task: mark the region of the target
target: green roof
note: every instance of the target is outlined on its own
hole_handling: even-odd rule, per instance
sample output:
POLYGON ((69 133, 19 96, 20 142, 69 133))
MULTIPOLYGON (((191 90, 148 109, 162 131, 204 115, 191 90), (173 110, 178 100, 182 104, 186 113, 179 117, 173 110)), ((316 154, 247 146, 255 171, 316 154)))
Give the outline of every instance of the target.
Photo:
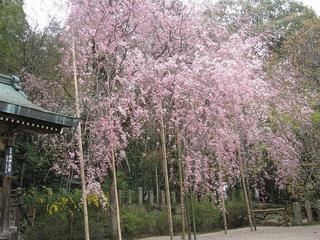
POLYGON ((63 115, 48 111, 40 107, 35 105, 29 101, 24 93, 21 89, 18 78, 14 76, 9 76, 0 74, 0 113, 8 114, 11 116, 15 116, 20 118, 26 118, 33 121, 37 120, 43 124, 52 124, 59 127, 74 127, 78 125, 79 119, 72 117, 63 115))

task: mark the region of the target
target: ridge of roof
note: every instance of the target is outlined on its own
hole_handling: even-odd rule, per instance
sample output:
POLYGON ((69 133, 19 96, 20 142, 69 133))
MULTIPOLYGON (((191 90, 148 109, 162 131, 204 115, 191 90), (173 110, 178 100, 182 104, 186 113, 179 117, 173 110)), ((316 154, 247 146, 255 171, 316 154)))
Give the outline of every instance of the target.
POLYGON ((9 75, 0 74, 0 83, 1 83, 11 86, 17 91, 22 91, 21 85, 20 84, 20 80, 17 76, 13 75, 9 76, 9 75))

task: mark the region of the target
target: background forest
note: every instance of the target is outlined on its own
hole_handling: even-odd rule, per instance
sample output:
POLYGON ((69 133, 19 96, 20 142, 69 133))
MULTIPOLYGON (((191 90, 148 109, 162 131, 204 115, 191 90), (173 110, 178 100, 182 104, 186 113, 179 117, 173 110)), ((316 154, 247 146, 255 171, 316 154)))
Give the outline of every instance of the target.
MULTIPOLYGON (((288 204, 294 201, 317 200, 320 196, 319 152, 320 130, 319 89, 320 20, 313 10, 295 1, 283 0, 222 0, 214 4, 208 0, 191 7, 180 1, 151 0, 134 3, 127 1, 80 1, 71 5, 71 11, 65 27, 54 21, 43 30, 37 31, 29 25, 22 7, 23 1, 0 1, 0 73, 19 75, 28 98, 36 104, 58 113, 74 115, 74 94, 72 78, 71 39, 75 40, 80 91, 83 144, 85 154, 91 239, 109 239, 117 233, 114 218, 114 183, 112 179, 111 158, 116 158, 122 229, 125 240, 139 236, 168 234, 167 211, 161 204, 161 191, 165 190, 166 179, 162 161, 166 154, 172 205, 174 233, 181 233, 180 185, 185 189, 186 207, 199 233, 223 229, 223 210, 230 228, 248 225, 244 191, 241 181, 243 170, 248 186, 248 196, 256 203, 288 204), (143 204, 138 204, 138 188, 142 188, 143 204), (150 203, 150 189, 154 192, 154 205, 150 203)), ((74 130, 69 130, 58 136, 42 136, 25 133, 19 136, 15 146, 15 153, 13 187, 24 189, 23 202, 37 210, 31 222, 25 209, 24 223, 20 229, 28 239, 83 239, 83 226, 78 151, 74 130)))

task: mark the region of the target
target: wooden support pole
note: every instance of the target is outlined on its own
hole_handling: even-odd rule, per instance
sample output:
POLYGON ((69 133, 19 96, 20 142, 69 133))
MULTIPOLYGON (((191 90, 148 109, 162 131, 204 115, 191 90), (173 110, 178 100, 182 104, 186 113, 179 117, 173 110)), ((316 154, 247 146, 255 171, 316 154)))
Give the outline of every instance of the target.
POLYGON ((118 240, 122 240, 121 226, 120 217, 120 211, 119 202, 117 186, 116 166, 115 161, 115 153, 113 149, 112 151, 112 171, 113 175, 114 189, 115 203, 116 213, 117 231, 118 240))
MULTIPOLYGON (((220 197, 221 199, 222 209, 221 209, 223 217, 224 229, 225 234, 227 234, 227 219, 226 215, 225 198, 224 196, 225 192, 224 194, 225 189, 219 189, 224 192, 220 193, 221 196, 220 197)), ((218 163, 219 167, 219 180, 220 188, 225 186, 221 186, 223 183, 223 178, 222 174, 223 174, 221 163, 218 163)))
POLYGON ((168 226, 169 226, 170 240, 173 240, 173 227, 172 214, 171 205, 170 192, 169 181, 167 161, 166 141, 164 129, 164 123, 162 113, 160 117, 161 137, 162 148, 163 160, 163 170, 165 181, 166 198, 167 202, 168 226))
POLYGON ((191 224, 190 209, 190 202, 187 194, 185 198, 186 202, 186 220, 187 228, 188 240, 189 240, 193 239, 191 237, 191 224))
POLYGON ((253 231, 253 225, 251 213, 251 210, 248 196, 246 184, 244 172, 244 166, 242 155, 242 153, 239 153, 240 167, 241 180, 243 188, 246 204, 247 209, 247 213, 250 227, 250 230, 253 231))
POLYGON ((159 205, 160 203, 160 194, 159 185, 158 174, 158 170, 156 165, 155 170, 156 186, 156 204, 159 205))
MULTIPOLYGON (((88 213, 87 200, 86 186, 85 173, 85 168, 83 154, 82 137, 81 122, 80 120, 77 129, 77 139, 79 147, 79 152, 80 170, 81 180, 82 192, 83 214, 84 218, 84 222, 85 240, 90 240, 89 227, 88 213)), ((79 96, 78 85, 77 74, 76 61, 75 52, 75 48, 74 39, 72 42, 72 54, 73 64, 74 82, 75 94, 75 98, 76 118, 80 118, 79 96)))
POLYGON ((180 194, 180 200, 181 216, 182 234, 182 240, 185 240, 186 231, 185 228, 186 224, 185 215, 185 204, 184 178, 183 173, 182 154, 182 146, 178 127, 176 127, 176 137, 177 145, 178 163, 179 180, 180 194))
POLYGON ((197 233, 196 226, 195 213, 194 208, 193 197, 193 193, 191 190, 190 195, 191 208, 192 220, 192 224, 193 230, 194 240, 197 240, 197 233))
POLYGON ((254 207, 253 208, 251 193, 248 180, 248 178, 247 163, 245 160, 243 164, 243 168, 245 179, 245 185, 247 192, 248 196, 248 200, 251 213, 252 221, 254 229, 254 231, 257 231, 256 222, 255 216, 252 211, 253 211, 254 207))

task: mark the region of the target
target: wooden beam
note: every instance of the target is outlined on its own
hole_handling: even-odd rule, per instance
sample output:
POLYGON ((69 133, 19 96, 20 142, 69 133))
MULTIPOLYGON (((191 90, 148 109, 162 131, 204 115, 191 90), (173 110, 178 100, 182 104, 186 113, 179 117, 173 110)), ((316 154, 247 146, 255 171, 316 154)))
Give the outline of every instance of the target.
POLYGON ((256 209, 251 211, 255 213, 268 212, 272 212, 283 211, 287 210, 284 208, 276 208, 272 209, 256 209))

